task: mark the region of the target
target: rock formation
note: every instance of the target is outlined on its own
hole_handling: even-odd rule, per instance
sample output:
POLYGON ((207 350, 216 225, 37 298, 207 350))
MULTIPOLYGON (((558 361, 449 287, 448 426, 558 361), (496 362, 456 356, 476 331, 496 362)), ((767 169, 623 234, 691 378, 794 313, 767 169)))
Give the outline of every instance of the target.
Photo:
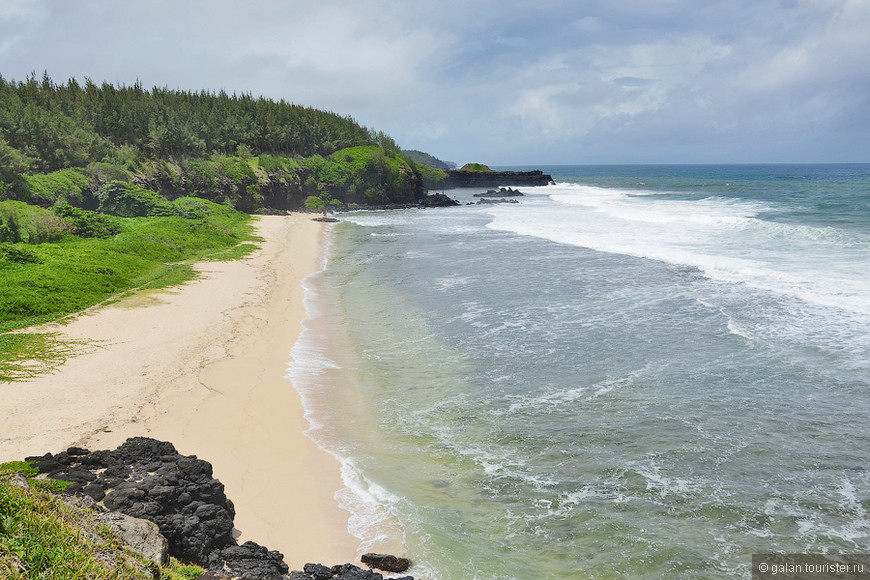
MULTIPOLYGON (((72 482, 65 491, 80 495, 102 513, 99 517, 118 531, 120 536, 155 563, 165 563, 168 554, 183 561, 197 564, 209 570, 202 578, 256 580, 384 580, 381 574, 349 564, 328 567, 317 564, 306 564, 303 571, 289 571, 282 554, 250 541, 239 546, 232 534, 235 508, 225 494, 223 484, 213 477, 211 464, 196 457, 180 455, 171 443, 142 437, 129 439, 116 449, 91 452, 86 449, 73 447, 64 452, 25 459, 49 478, 72 482), (154 523, 160 534, 154 534, 154 523)), ((400 572, 407 569, 407 559, 386 555, 370 555, 391 568, 378 568, 400 572)), ((394 580, 414 580, 410 575, 394 580)))
POLYGON ((215 570, 226 572, 231 576, 242 576, 252 570, 257 572, 249 578, 281 579, 288 571, 282 555, 251 542, 239 547, 232 534, 235 511, 232 502, 225 496, 223 484, 212 476, 212 465, 195 457, 180 455, 171 443, 139 437, 129 439, 114 451, 91 451, 73 447, 62 453, 26 458, 32 465, 51 478, 73 482, 66 492, 79 492, 92 498, 104 509, 155 522, 168 543, 170 556, 215 570))
POLYGON ((524 172, 502 171, 474 171, 446 170, 447 177, 436 184, 439 189, 514 186, 544 186, 553 183, 552 177, 538 170, 524 172))

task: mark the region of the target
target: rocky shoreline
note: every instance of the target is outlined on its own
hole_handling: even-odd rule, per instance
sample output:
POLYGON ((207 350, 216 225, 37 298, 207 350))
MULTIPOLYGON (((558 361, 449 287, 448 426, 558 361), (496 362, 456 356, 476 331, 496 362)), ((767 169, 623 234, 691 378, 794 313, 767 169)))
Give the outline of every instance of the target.
MULTIPOLYGON (((80 496, 95 510, 104 514, 123 514, 124 519, 153 521, 159 531, 147 549, 151 560, 162 565, 169 556, 207 568, 208 572, 200 578, 214 580, 232 578, 247 580, 383 580, 382 574, 350 564, 342 564, 330 567, 315 563, 306 564, 301 571, 290 571, 281 553, 250 541, 239 545, 233 535, 234 505, 224 492, 224 485, 213 476, 211 463, 195 457, 180 455, 171 443, 143 437, 129 438, 115 450, 92 451, 74 446, 61 453, 25 458, 45 477, 71 483, 65 491, 80 496), (165 545, 165 550, 153 547, 165 545)), ((366 554, 362 560, 371 567, 394 572, 403 572, 410 564, 406 559, 388 555, 366 554)), ((413 580, 413 576, 403 576, 400 580, 413 580)), ((289 521, 286 525, 301 525, 289 521)))
POLYGON ((516 186, 544 186, 554 183, 553 178, 539 170, 519 172, 515 171, 479 171, 445 170, 447 177, 436 184, 439 189, 516 186))

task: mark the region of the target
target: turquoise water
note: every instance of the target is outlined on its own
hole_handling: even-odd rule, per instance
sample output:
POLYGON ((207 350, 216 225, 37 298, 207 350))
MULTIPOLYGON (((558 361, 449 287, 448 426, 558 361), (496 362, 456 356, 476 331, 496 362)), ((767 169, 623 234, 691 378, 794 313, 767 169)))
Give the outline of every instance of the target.
MULTIPOLYGON (((870 552, 870 431, 870 165, 841 166, 677 166, 547 167, 559 185, 525 189, 520 204, 344 214, 331 230, 325 270, 306 281, 311 318, 295 351, 291 375, 305 402, 313 438, 343 460, 346 489, 339 493, 365 549, 383 536, 403 539, 416 577, 425 579, 624 578, 748 578, 752 552, 870 552)), ((471 203, 474 190, 455 190, 448 194, 471 203)))

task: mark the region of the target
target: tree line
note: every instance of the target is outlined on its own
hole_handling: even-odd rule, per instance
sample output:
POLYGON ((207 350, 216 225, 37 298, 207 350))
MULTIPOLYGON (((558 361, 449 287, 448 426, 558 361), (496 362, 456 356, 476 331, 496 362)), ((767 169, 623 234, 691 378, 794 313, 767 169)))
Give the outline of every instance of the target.
POLYGON ((360 126, 353 118, 295 104, 242 94, 202 91, 196 92, 156 87, 148 91, 138 82, 131 86, 117 86, 104 82, 99 85, 87 78, 83 84, 72 78, 58 85, 45 73, 40 80, 33 73, 23 81, 7 80, 0 74, 0 173, 0 179, 21 171, 49 172, 68 167, 82 167, 93 161, 118 161, 135 155, 153 159, 172 157, 204 157, 215 153, 232 154, 242 146, 258 153, 295 157, 329 154, 346 147, 377 145, 392 153, 400 150, 388 135, 360 126))

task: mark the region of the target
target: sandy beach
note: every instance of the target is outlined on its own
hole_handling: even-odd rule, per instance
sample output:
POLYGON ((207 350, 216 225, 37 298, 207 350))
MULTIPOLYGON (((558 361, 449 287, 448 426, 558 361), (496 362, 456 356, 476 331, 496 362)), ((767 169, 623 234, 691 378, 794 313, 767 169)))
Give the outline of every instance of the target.
POLYGON ((171 441, 182 454, 193 454, 212 463, 215 476, 222 481, 237 510, 235 522, 241 541, 252 540, 282 552, 292 570, 312 561, 330 564, 357 561, 358 540, 347 532, 348 513, 340 509, 333 496, 342 487, 338 460, 319 448, 303 433, 308 427, 298 395, 285 375, 292 345, 296 342, 306 316, 301 281, 321 266, 323 225, 303 214, 257 217, 257 230, 265 241, 251 259, 229 262, 209 262, 198 265, 201 277, 180 287, 146 295, 141 294, 80 314, 67 324, 48 327, 70 339, 85 341, 91 346, 51 374, 21 383, 4 384, 0 408, 4 426, 0 440, 0 461, 20 460, 27 456, 59 452, 74 444, 94 450, 113 448, 131 436, 146 436, 171 441))

